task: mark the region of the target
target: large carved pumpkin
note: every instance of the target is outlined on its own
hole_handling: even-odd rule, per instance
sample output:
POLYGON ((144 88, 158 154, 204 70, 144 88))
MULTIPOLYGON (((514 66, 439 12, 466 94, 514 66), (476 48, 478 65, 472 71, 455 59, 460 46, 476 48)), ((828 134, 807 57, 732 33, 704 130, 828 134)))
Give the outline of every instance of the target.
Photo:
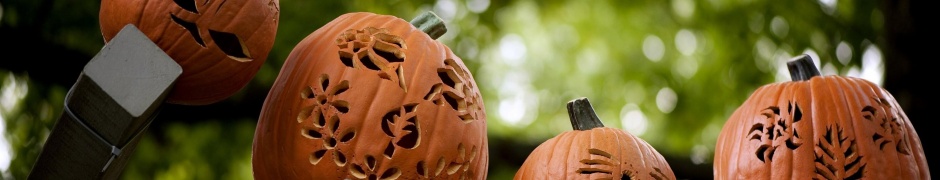
POLYGON ((582 98, 569 102, 567 106, 570 119, 574 130, 562 133, 542 143, 529 155, 515 175, 515 180, 571 179, 648 179, 653 180, 676 179, 672 170, 661 154, 645 141, 625 131, 619 129, 604 127, 586 98, 582 98))
POLYGON ((278 0, 106 0, 102 0, 99 15, 101 29, 105 42, 110 41, 126 24, 133 24, 150 38, 183 68, 183 72, 166 100, 170 103, 189 105, 202 105, 214 103, 229 97, 245 86, 255 75, 266 59, 273 45, 279 18, 278 0))
POLYGON ((788 63, 793 81, 770 84, 759 88, 733 113, 724 126, 717 141, 713 176, 717 179, 926 179, 931 179, 919 137, 904 112, 889 92, 866 80, 852 77, 821 76, 809 56, 803 55, 788 63))
MULTIPOLYGON (((434 40, 444 31, 442 21, 419 18, 411 23, 397 17, 363 12, 342 15, 318 29, 297 44, 289 55, 264 103, 256 130, 252 154, 254 177, 260 179, 486 179, 488 162, 485 113, 479 91, 472 76, 459 57, 455 56, 447 46, 434 40), (437 22, 429 26, 424 22, 437 22)), ((431 13, 421 17, 438 17, 431 13)))

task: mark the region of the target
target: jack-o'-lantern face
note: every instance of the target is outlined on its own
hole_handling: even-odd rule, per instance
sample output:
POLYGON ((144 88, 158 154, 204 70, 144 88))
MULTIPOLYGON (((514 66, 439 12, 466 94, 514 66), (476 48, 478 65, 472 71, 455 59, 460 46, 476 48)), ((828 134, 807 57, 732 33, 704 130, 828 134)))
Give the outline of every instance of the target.
POLYGON ((272 47, 278 23, 279 9, 277 0, 179 0, 167 1, 145 0, 103 0, 99 16, 104 39, 108 42, 124 25, 134 24, 178 63, 183 67, 183 73, 168 98, 168 102, 177 104, 198 105, 213 103, 226 98, 242 88, 254 75, 263 63, 272 47))
MULTIPOLYGON (((250 53, 243 41, 237 34, 215 30, 211 27, 201 27, 196 22, 206 22, 215 17, 203 18, 197 18, 194 20, 186 20, 181 18, 173 13, 169 14, 173 22, 185 28, 193 37, 196 43, 205 48, 206 46, 206 41, 214 41, 216 47, 231 59, 244 62, 251 61, 250 53), (200 34, 207 34, 210 36, 205 37, 200 34)), ((191 13, 197 16, 201 15, 199 9, 206 11, 214 8, 220 12, 224 7, 222 2, 216 7, 211 7, 206 4, 210 1, 206 0, 201 6, 193 0, 174 0, 174 2, 187 12, 180 13, 180 16, 185 16, 191 13)), ((209 16, 215 16, 221 19, 226 19, 224 14, 215 14, 205 13, 209 16)), ((208 24, 212 25, 212 23, 201 23, 208 24)), ((215 27, 218 28, 225 28, 223 27, 215 27)))

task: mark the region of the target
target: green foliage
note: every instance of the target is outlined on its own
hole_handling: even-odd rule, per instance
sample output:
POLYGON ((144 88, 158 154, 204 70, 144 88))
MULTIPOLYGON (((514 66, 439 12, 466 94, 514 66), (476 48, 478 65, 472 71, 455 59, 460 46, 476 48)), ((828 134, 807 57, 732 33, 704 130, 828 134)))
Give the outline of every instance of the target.
POLYGON ((12 157, 9 168, 0 174, 0 178, 25 179, 29 173, 32 165, 38 156, 45 140, 58 118, 62 108, 66 90, 62 87, 32 83, 26 74, 16 74, 0 70, 0 117, 5 123, 4 127, 3 142, 8 142, 12 152, 0 152, 1 153, 10 153, 12 157))
POLYGON ((211 121, 196 123, 183 123, 177 122, 160 124, 164 127, 151 127, 151 130, 159 130, 143 137, 125 170, 123 178, 130 179, 253 179, 251 172, 251 139, 253 139, 255 122, 249 119, 242 119, 235 121, 211 121))

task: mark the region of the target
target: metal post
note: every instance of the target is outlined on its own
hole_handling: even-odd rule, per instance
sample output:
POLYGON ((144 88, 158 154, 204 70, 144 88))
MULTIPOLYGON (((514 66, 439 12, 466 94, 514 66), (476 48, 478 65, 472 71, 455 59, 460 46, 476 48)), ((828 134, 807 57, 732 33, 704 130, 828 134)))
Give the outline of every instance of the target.
POLYGON ((27 179, 118 179, 123 170, 128 158, 132 154, 141 135, 147 128, 178 77, 182 72, 182 68, 145 35, 132 25, 127 25, 85 66, 77 81, 71 88, 66 96, 64 109, 48 138, 27 179))

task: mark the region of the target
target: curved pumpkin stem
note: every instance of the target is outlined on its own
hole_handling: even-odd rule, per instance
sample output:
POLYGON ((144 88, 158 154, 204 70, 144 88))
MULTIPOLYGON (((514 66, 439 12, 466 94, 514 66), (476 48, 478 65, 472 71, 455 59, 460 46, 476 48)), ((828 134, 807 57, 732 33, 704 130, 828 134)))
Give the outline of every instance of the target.
POLYGON ((571 123, 574 130, 588 130, 600 127, 604 127, 603 123, 597 116, 591 105, 586 97, 582 97, 568 102, 567 107, 568 112, 571 123))
POLYGON ((820 76, 820 72, 816 67, 812 59, 809 55, 804 54, 799 56, 792 59, 787 64, 792 81, 800 81, 809 80, 813 77, 820 76))
POLYGON ((443 20, 441 18, 431 11, 426 11, 428 12, 423 13, 409 22, 417 28, 429 35, 432 39, 436 39, 440 37, 445 34, 447 30, 443 20))

